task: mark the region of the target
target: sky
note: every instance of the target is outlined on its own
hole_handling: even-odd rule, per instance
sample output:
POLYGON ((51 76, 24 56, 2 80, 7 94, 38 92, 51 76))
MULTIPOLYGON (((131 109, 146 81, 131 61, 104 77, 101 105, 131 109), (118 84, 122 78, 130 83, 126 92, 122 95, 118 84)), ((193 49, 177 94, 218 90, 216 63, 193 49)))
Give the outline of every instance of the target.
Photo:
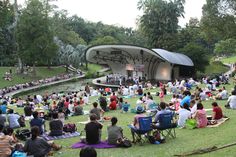
MULTIPOLYGON (((105 24, 120 26, 136 28, 136 26, 137 18, 141 16, 143 12, 137 9, 137 4, 139 0, 56 0, 58 1, 54 3, 60 8, 58 9, 63 9, 68 11, 69 15, 76 15, 83 18, 84 19, 89 21, 96 22, 100 21, 105 24)), ((183 27, 189 21, 190 17, 195 17, 199 19, 201 18, 202 14, 202 7, 206 0, 186 0, 185 9, 185 18, 183 18, 179 19, 179 25, 183 27)), ((18 1, 21 5, 24 1, 25 0, 18 0, 18 1)))

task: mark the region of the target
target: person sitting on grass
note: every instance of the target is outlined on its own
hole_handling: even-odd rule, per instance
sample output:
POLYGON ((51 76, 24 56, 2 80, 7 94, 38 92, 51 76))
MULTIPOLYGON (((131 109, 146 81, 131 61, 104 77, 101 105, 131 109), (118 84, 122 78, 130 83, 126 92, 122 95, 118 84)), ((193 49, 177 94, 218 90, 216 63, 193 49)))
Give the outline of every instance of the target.
POLYGON ((115 99, 111 99, 111 104, 110 102, 109 109, 112 110, 116 110, 117 104, 115 99))
POLYGON ((90 114, 90 122, 85 125, 86 139, 86 143, 91 144, 95 144, 100 143, 101 137, 101 132, 103 125, 97 121, 97 117, 96 114, 90 114))
POLYGON ((186 120, 190 118, 191 118, 191 113, 189 107, 187 103, 185 103, 182 108, 179 109, 179 111, 176 111, 179 113, 178 126, 179 127, 184 127, 185 125, 186 120))
POLYGON ((92 147, 85 147, 81 149, 80 153, 80 157, 97 157, 97 153, 95 149, 92 147))
POLYGON ((12 129, 16 128, 20 128, 20 123, 19 125, 18 119, 21 117, 17 114, 15 114, 13 109, 9 109, 8 112, 8 120, 10 128, 14 128, 12 129))
POLYGON ((197 127, 199 128, 203 128, 207 126, 208 121, 206 112, 203 107, 202 103, 199 102, 197 105, 197 110, 193 116, 194 120, 195 118, 197 122, 197 127))
POLYGON ((13 147, 11 144, 11 138, 7 135, 5 135, 5 134, 1 132, 3 128, 4 127, 0 126, 0 133, 1 131, 0 136, 0 151, 1 149, 0 154, 0 156, 3 157, 9 157, 11 155, 13 147))
POLYGON ((40 118, 39 118, 38 114, 39 115, 37 111, 35 111, 34 113, 33 111, 33 116, 34 118, 30 121, 30 125, 31 127, 36 126, 38 126, 40 135, 42 135, 43 134, 45 129, 47 129, 45 127, 45 123, 44 119, 40 118))
POLYGON ((108 143, 114 145, 118 145, 120 140, 122 140, 123 136, 123 132, 122 134, 123 129, 120 127, 116 125, 118 120, 117 119, 116 117, 112 117, 111 120, 111 124, 112 125, 108 126, 107 130, 108 134, 108 143))
POLYGON ((221 107, 218 106, 217 102, 213 102, 212 105, 213 109, 212 116, 212 120, 218 120, 222 118, 223 118, 223 113, 221 107))
POLYGON ((225 106, 227 108, 236 109, 236 90, 234 90, 234 92, 233 90, 231 94, 233 94, 228 98, 227 103, 225 106))
POLYGON ((0 126, 1 124, 4 128, 6 125, 6 116, 2 114, 2 110, 0 110, 0 126))
POLYGON ((50 131, 49 136, 59 136, 63 135, 63 125, 62 121, 58 119, 58 113, 56 112, 55 111, 52 115, 53 120, 50 121, 49 124, 50 131))
POLYGON ((93 109, 90 110, 90 114, 95 114, 97 118, 98 121, 99 119, 100 121, 101 117, 103 117, 104 111, 100 108, 98 108, 98 104, 99 103, 95 102, 93 104, 93 109))
POLYGON ((74 107, 74 111, 73 116, 83 115, 84 114, 83 110, 83 106, 82 105, 78 105, 74 107))
POLYGON ((131 104, 129 104, 126 102, 122 104, 122 111, 120 112, 124 113, 123 112, 127 113, 129 109, 130 105, 131 104))
POLYGON ((53 142, 48 142, 46 141, 42 138, 38 137, 40 132, 39 133, 39 128, 36 126, 35 126, 31 128, 31 138, 26 141, 24 147, 24 151, 28 154, 26 155, 31 155, 35 157, 43 157, 48 155, 51 150, 52 149, 56 151, 60 150, 62 147, 57 145, 53 142))

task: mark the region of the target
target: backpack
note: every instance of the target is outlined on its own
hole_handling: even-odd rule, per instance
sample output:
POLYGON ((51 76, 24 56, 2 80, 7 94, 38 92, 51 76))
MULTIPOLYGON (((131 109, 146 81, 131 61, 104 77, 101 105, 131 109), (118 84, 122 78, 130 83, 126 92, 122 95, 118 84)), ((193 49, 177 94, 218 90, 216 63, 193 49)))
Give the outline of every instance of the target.
POLYGON ((72 133, 78 130, 77 129, 77 128, 75 124, 73 123, 67 123, 69 124, 65 124, 63 127, 63 131, 65 132, 69 132, 72 133))
POLYGON ((128 148, 132 146, 132 142, 128 139, 124 137, 123 139, 119 141, 119 146, 121 147, 128 148))
POLYGON ((28 129, 23 129, 21 130, 17 130, 16 133, 16 137, 21 140, 26 141, 26 139, 30 137, 31 133, 32 132, 28 129))

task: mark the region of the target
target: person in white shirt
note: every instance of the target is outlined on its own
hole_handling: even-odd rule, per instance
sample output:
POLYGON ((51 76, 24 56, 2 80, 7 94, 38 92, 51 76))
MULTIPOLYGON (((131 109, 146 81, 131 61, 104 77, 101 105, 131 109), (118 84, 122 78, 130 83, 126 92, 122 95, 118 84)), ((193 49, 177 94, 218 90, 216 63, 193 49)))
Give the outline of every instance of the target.
POLYGON ((228 93, 226 89, 225 88, 224 86, 223 89, 221 93, 221 99, 223 100, 228 98, 228 93))
POLYGON ((199 96, 202 101, 206 100, 207 98, 207 96, 205 92, 206 91, 200 90, 200 92, 199 96))
POLYGON ((136 106, 141 106, 143 104, 142 97, 140 97, 136 102, 136 106))
POLYGON ((190 109, 191 115, 194 115, 197 110, 197 104, 195 100, 191 100, 190 103, 190 109))
POLYGON ((185 125, 186 120, 190 118, 191 118, 191 112, 189 110, 188 105, 186 102, 183 106, 183 108, 182 108, 178 111, 179 115, 178 124, 179 127, 184 127, 185 125))
POLYGON ((236 91, 232 91, 232 94, 228 99, 226 107, 230 107, 232 109, 236 109, 236 91))

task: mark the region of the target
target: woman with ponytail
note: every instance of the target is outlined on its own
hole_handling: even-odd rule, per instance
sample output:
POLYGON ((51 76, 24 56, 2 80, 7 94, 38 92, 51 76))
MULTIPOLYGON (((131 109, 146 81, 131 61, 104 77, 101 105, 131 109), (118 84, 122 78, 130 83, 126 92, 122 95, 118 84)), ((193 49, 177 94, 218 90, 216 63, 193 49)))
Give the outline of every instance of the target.
POLYGON ((117 142, 121 139, 123 139, 123 132, 122 134, 123 129, 121 127, 117 126, 116 127, 117 121, 118 121, 116 117, 112 117, 111 120, 111 124, 112 125, 108 126, 107 131, 108 129, 108 143, 111 144, 118 145, 119 143, 117 142))
POLYGON ((33 126, 31 129, 31 138, 27 140, 24 146, 24 151, 28 154, 26 155, 31 155, 35 157, 45 157, 51 150, 52 147, 55 150, 59 150, 61 147, 58 146, 52 142, 50 142, 50 143, 46 141, 42 138, 38 137, 40 134, 39 128, 37 126, 33 126))

